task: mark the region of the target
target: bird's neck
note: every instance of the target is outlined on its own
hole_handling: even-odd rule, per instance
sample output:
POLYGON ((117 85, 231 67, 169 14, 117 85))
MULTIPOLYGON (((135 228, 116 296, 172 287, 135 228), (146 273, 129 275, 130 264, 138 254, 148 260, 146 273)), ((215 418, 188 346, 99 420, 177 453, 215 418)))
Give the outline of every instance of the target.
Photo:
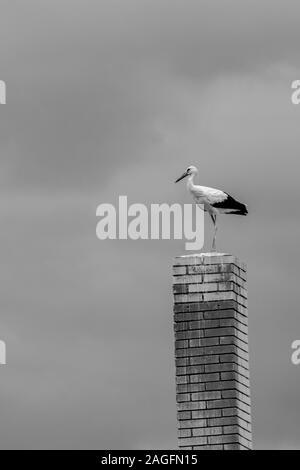
POLYGON ((195 187, 194 182, 194 176, 196 175, 192 174, 188 177, 187 183, 187 187, 190 191, 191 190, 195 187))

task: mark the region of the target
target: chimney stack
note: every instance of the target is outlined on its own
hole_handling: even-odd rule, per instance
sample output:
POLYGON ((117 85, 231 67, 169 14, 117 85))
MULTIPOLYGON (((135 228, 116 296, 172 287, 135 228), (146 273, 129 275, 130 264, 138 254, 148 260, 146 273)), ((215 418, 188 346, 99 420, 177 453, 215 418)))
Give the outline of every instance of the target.
POLYGON ((178 435, 180 449, 194 449, 239 450, 252 448, 248 343, 248 325, 246 271, 246 265, 232 255, 213 253, 203 253, 175 257, 173 269, 174 316, 178 435))

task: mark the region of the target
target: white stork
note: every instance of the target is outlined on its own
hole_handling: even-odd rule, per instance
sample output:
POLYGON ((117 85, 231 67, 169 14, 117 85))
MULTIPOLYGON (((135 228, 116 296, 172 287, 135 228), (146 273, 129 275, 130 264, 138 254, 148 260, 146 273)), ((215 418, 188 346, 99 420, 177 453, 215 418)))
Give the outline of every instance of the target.
POLYGON ((188 176, 187 187, 188 190, 191 194, 196 204, 202 204, 204 208, 210 215, 214 225, 214 233, 212 245, 212 251, 216 251, 217 216, 220 213, 242 215, 247 215, 248 211, 246 206, 236 200, 227 193, 221 190, 194 184, 194 177, 198 174, 198 169, 194 166, 189 166, 180 178, 179 178, 174 182, 176 183, 188 176))

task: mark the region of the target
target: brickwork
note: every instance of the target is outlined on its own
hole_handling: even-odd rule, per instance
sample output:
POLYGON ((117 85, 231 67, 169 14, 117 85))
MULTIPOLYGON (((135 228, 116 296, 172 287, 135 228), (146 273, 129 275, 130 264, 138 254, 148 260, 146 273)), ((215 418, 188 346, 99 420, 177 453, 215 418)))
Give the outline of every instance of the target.
POLYGON ((186 449, 252 449, 248 345, 248 322, 247 309, 246 266, 232 255, 208 254, 175 257, 173 268, 174 316, 176 375, 178 431, 179 448, 186 449))

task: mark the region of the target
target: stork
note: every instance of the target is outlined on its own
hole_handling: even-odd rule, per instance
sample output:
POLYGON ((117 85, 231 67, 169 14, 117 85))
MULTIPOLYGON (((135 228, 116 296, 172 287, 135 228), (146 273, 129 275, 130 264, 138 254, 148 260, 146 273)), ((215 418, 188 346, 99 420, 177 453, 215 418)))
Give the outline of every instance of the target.
POLYGON ((227 193, 221 190, 209 187, 202 186, 194 184, 194 177, 198 174, 198 169, 194 166, 189 166, 183 174, 174 182, 176 183, 185 178, 188 177, 187 184, 187 189, 191 194, 196 204, 200 204, 203 205, 205 211, 209 213, 214 226, 214 234, 212 244, 212 251, 216 251, 217 220, 217 215, 221 213, 247 216, 248 212, 246 205, 237 201, 227 193))

